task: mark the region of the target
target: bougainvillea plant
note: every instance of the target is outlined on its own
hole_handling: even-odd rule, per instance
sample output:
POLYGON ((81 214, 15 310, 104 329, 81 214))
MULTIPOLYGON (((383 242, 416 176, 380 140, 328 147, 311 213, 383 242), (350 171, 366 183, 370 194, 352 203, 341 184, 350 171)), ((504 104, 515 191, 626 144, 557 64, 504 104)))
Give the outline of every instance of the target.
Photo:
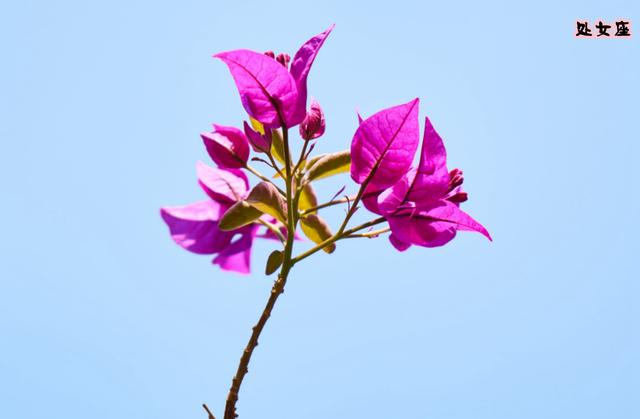
MULTIPOLYGON (((319 103, 312 99, 307 107, 307 77, 318 53, 333 27, 303 43, 291 61, 289 54, 240 50, 224 52, 214 55, 228 66, 239 92, 242 105, 249 116, 241 129, 213 124, 213 131, 201 134, 206 150, 217 167, 197 163, 198 181, 207 197, 201 201, 183 206, 161 208, 161 214, 177 244, 193 253, 215 255, 213 262, 224 270, 245 274, 250 272, 251 249, 254 238, 262 238, 280 242, 282 248, 271 253, 266 262, 266 275, 279 271, 265 308, 252 333, 241 359, 226 400, 224 419, 235 419, 239 391, 259 337, 279 296, 283 293, 289 274, 294 266, 320 250, 330 253, 335 250, 335 243, 345 238, 388 236, 391 246, 402 252, 411 246, 436 247, 450 242, 459 231, 475 231, 491 239, 486 229, 459 207, 468 197, 462 189, 463 175, 459 169, 447 170, 445 144, 426 117, 418 165, 412 165, 420 142, 419 99, 382 110, 366 119, 360 118, 349 150, 312 156, 313 147, 325 130, 325 117, 319 103), (341 192, 326 202, 320 204, 312 186, 316 180, 348 172, 358 187, 356 195, 338 197, 341 192), (341 204, 346 206, 344 218, 334 230, 318 213, 325 208, 341 204), (296 232, 298 225, 314 247, 294 256, 294 244, 300 237, 296 232), (375 215, 371 220, 356 226, 350 226, 350 220, 362 206, 375 215), (249 160, 263 163, 273 170, 273 176, 262 174, 249 164, 249 160), (296 160, 292 154, 292 141, 299 141, 300 154, 296 160), (251 173, 260 181, 251 188, 245 171, 251 173), (295 127, 301 139, 291 140, 295 127), (251 149, 256 156, 250 159, 251 149)), ((215 418, 205 404, 210 419, 215 418)))

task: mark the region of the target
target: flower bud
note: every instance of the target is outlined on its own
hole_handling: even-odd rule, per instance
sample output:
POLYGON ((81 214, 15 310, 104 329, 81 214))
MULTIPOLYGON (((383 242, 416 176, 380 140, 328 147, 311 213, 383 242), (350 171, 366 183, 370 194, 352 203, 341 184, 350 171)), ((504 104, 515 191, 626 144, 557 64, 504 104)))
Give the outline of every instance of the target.
POLYGON ((448 197, 447 200, 453 203, 460 203, 464 202, 468 200, 468 195, 466 192, 462 192, 460 191, 448 197))
POLYGON ((242 132, 236 128, 218 125, 214 125, 214 131, 200 134, 208 153, 214 162, 221 168, 243 168, 246 164, 250 153, 248 140, 242 132))
POLYGON ((462 185, 464 180, 463 173, 460 169, 455 168, 449 172, 449 190, 452 190, 462 185))
POLYGON ((326 127, 324 115, 319 103, 315 99, 311 99, 311 103, 310 108, 299 127, 301 137, 306 140, 316 139, 323 135, 326 127))
POLYGON ((275 59, 275 53, 273 51, 269 50, 269 51, 264 52, 264 56, 265 55, 271 58, 275 59))
POLYGON ((286 68, 288 68, 291 58, 288 54, 284 53, 279 53, 275 59, 286 68))
POLYGON ((265 153, 269 154, 270 152, 272 139, 271 134, 269 129, 265 130, 267 131, 264 135, 252 129, 247 122, 244 122, 244 131, 247 138, 250 144, 254 151, 259 152, 265 153))

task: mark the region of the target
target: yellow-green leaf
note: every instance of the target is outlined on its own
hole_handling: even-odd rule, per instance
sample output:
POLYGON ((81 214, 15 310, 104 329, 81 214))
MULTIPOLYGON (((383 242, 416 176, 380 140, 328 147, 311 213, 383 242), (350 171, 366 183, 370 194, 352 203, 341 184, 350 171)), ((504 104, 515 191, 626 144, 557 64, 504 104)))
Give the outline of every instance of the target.
POLYGON ((287 225, 287 204, 285 200, 273 184, 266 182, 261 182, 252 189, 246 199, 247 203, 264 213, 269 214, 284 224, 287 225))
MULTIPOLYGON (((300 219, 302 229, 305 235, 312 241, 318 245, 333 235, 327 223, 320 217, 316 214, 309 214, 300 219)), ((330 245, 324 247, 323 250, 328 253, 332 253, 335 249, 335 243, 331 243, 330 245)))
POLYGON ((278 250, 274 250, 269 256, 266 264, 265 273, 266 275, 270 275, 276 271, 282 264, 283 260, 283 252, 278 250))
POLYGON ((320 154, 310 158, 306 163, 304 170, 305 172, 309 170, 317 161, 324 157, 328 155, 327 153, 323 153, 321 154, 320 154))
POLYGON ((284 164, 285 160, 284 146, 284 142, 281 131, 278 129, 273 129, 272 132, 272 139, 271 152, 273 157, 281 163, 284 164))
MULTIPOLYGON (((311 184, 306 184, 302 190, 300 195, 298 207, 302 211, 312 208, 317 207, 318 203, 316 194, 311 184)), ((317 213, 317 210, 316 210, 310 213, 317 213)))
POLYGON ((327 154, 315 162, 309 169, 306 176, 309 181, 317 180, 338 174, 348 172, 350 169, 351 159, 350 150, 344 150, 339 152, 327 154))
POLYGON ((263 124, 257 120, 250 116, 249 116, 251 127, 252 125, 253 130, 258 132, 263 135, 264 135, 265 132, 263 124))
POLYGON ((258 219, 263 213, 263 212, 244 201, 239 201, 229 208, 225 213, 221 219, 218 226, 222 230, 227 231, 234 230, 251 223, 258 219))

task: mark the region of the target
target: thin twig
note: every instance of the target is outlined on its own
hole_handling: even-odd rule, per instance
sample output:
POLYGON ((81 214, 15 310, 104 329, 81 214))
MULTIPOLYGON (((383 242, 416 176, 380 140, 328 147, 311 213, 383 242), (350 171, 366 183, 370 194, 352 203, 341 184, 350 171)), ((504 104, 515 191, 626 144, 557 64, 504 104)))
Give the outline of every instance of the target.
POLYGON ((283 244, 287 241, 285 237, 280 230, 279 227, 267 221, 258 218, 258 222, 267 228, 277 236, 283 244))
POLYGON ((309 208, 301 212, 301 215, 305 215, 316 211, 325 208, 343 203, 346 203, 352 201, 356 197, 354 196, 348 196, 348 197, 330 201, 311 208, 309 208))
POLYGON ((375 238, 382 234, 386 233, 390 231, 390 227, 386 227, 384 228, 364 233, 356 234, 352 234, 348 236, 342 237, 345 238, 375 238))
POLYGON ((285 196, 286 194, 282 189, 277 186, 274 182, 265 176, 261 174, 261 173, 251 166, 247 164, 245 167, 246 169, 257 177, 261 179, 262 181, 270 183, 278 190, 281 195, 285 196))
POLYGON ((304 160, 305 159, 305 155, 309 142, 310 141, 305 141, 298 160, 293 170, 293 175, 295 175, 299 168, 301 164, 304 160))
POLYGON ((250 160, 260 162, 273 169, 276 170, 276 169, 273 165, 273 164, 268 161, 263 159, 259 157, 254 157, 250 160))
POLYGON ((342 188, 339 189, 338 192, 335 193, 329 201, 331 201, 335 200, 338 196, 342 194, 342 192, 346 189, 346 185, 343 185, 342 188))
POLYGON ((269 153, 267 154, 270 161, 280 178, 284 178, 284 174, 282 173, 281 169, 277 164, 271 153, 269 153))
POLYGON ((317 245, 316 246, 297 256, 292 259, 292 266, 315 253, 320 250, 331 244, 352 234, 364 229, 381 223, 387 221, 383 216, 378 218, 370 221, 345 231, 337 233, 317 245))
POLYGON ((208 415, 208 419, 215 419, 215 417, 206 404, 203 404, 202 406, 207 413, 208 415))

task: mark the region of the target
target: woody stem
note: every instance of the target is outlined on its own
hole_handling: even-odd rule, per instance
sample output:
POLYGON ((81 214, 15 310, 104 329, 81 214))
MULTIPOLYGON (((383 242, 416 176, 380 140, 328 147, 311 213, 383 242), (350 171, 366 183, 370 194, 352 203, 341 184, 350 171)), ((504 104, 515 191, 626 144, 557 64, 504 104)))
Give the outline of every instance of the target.
POLYGON ((252 329, 252 334, 244 350, 230 389, 227 398, 225 408, 224 419, 234 419, 237 417, 236 410, 236 405, 239 395, 240 388, 245 375, 248 371, 248 366, 254 350, 258 345, 258 340, 263 329, 272 312, 274 306, 279 296, 283 293, 290 267, 289 265, 283 267, 271 290, 269 298, 263 311, 258 321, 252 329))
POLYGON ((250 338, 241 357, 238 367, 228 394, 225 406, 224 419, 234 419, 238 416, 236 412, 236 405, 238 400, 240 388, 244 378, 248 370, 248 366, 254 350, 258 344, 258 340, 278 298, 284 291, 288 275, 292 266, 292 255, 295 232, 294 205, 293 195, 295 190, 294 179, 292 171, 288 139, 288 130, 281 117, 283 129, 283 136, 285 160, 285 174, 286 190, 285 194, 287 203, 287 235, 284 250, 283 262, 281 270, 271 290, 270 296, 258 321, 252 329, 252 333, 250 338))

